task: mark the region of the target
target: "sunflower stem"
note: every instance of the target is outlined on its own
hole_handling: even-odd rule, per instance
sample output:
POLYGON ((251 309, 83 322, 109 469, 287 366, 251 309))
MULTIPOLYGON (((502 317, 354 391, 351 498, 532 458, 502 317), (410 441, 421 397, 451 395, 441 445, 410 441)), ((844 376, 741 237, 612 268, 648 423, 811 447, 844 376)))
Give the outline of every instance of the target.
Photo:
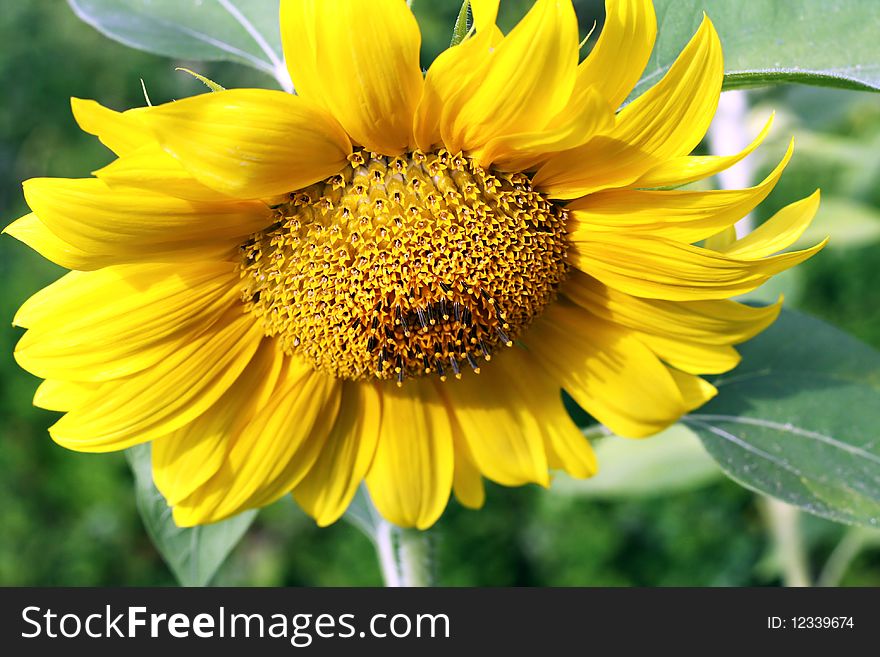
POLYGON ((434 568, 430 538, 428 532, 401 528, 382 520, 377 526, 374 540, 384 581, 386 587, 423 587, 432 586, 434 568))
POLYGON ((817 579, 817 587, 835 587, 839 586, 852 563, 860 553, 880 536, 876 531, 861 527, 855 526, 847 529, 842 538, 829 557, 817 579))
POLYGON ((428 587, 433 585, 433 562, 430 535, 424 531, 397 528, 398 548, 397 553, 400 564, 401 578, 401 586, 412 587, 428 587))
POLYGON ((811 587, 811 580, 807 554, 802 534, 800 511, 795 507, 770 497, 759 497, 762 513, 776 553, 782 573, 783 585, 787 587, 811 587))
POLYGON ((344 519, 364 533, 375 546, 385 587, 409 587, 432 586, 435 580, 435 569, 431 539, 428 532, 401 528, 386 521, 377 510, 365 486, 362 484, 344 515, 344 519))
POLYGON ((397 551, 395 546, 394 535, 395 527, 382 519, 377 527, 374 541, 385 587, 403 587, 401 568, 396 555, 397 551))

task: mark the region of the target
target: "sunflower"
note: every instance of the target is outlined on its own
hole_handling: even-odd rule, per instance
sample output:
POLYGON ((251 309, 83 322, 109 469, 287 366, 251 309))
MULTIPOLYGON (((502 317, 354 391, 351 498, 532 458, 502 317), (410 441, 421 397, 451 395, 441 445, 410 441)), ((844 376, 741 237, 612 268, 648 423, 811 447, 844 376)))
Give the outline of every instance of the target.
POLYGON ((338 520, 363 480, 382 515, 399 526, 429 527, 440 517, 452 490, 464 506, 479 507, 484 501, 483 477, 504 485, 549 484, 551 469, 589 478, 597 468, 592 448, 564 409, 561 390, 617 435, 640 438, 658 432, 717 393, 701 375, 727 372, 739 362, 734 345, 754 336, 776 319, 780 304, 756 308, 731 301, 822 248, 780 253, 800 235, 818 208, 818 194, 790 205, 743 239, 726 239, 732 225, 771 192, 792 152, 756 187, 729 191, 676 190, 731 166, 757 148, 770 124, 744 152, 728 156, 693 156, 717 108, 723 74, 720 41, 708 17, 657 86, 620 109, 647 64, 657 24, 651 0, 607 0, 605 27, 588 57, 579 63, 579 29, 570 0, 539 0, 507 36, 496 27, 497 0, 471 0, 475 26, 464 41, 440 54, 424 75, 419 65, 420 29, 404 0, 281 0, 280 30, 296 95, 265 89, 225 90, 119 113, 88 100, 72 99, 75 120, 119 156, 89 179, 28 179, 23 192, 32 211, 5 230, 71 272, 25 301, 13 323, 28 328, 14 352, 21 366, 43 379, 33 403, 65 414, 49 429, 56 443, 78 451, 105 452, 151 441, 154 478, 181 526, 212 522, 290 494, 322 526, 338 520))

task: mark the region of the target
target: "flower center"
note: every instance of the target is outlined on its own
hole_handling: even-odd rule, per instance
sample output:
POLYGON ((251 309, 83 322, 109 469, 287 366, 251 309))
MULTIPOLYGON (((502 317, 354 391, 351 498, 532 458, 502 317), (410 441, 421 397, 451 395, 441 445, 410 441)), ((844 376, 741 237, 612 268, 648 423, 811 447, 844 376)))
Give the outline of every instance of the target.
POLYGON ((468 367, 479 373, 479 363, 502 345, 509 346, 552 299, 566 272, 565 210, 552 204, 532 189, 527 176, 482 169, 466 157, 441 150, 429 153, 414 152, 398 157, 386 157, 363 151, 353 153, 345 170, 319 183, 290 194, 290 200, 276 207, 277 221, 242 245, 243 298, 248 310, 260 318, 267 334, 276 337, 285 351, 311 360, 316 368, 343 379, 404 379, 436 372, 443 379, 468 367))

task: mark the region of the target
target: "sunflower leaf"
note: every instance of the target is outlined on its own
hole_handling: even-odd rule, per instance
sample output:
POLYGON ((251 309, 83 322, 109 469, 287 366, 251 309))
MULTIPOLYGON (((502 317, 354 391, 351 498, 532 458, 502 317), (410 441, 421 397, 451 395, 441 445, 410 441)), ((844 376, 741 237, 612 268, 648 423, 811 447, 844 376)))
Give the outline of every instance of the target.
POLYGON ((470 29, 472 23, 470 5, 470 0, 463 0, 461 7, 454 25, 452 38, 450 45, 453 46, 460 44, 464 39, 470 29))
POLYGON ((743 361, 734 371, 713 381, 720 391, 714 400, 685 419, 685 423, 696 431, 709 452, 729 476, 751 489, 779 498, 814 514, 842 522, 872 526, 880 525, 880 353, 822 321, 791 311, 785 311, 770 329, 741 347, 743 361))
POLYGON ((733 89, 788 82, 876 91, 880 90, 880 42, 876 37, 876 26, 880 20, 880 4, 874 0, 810 0, 763 2, 743 2, 739 0, 654 0, 658 23, 658 36, 653 54, 632 96, 638 96, 659 80, 697 29, 705 11, 717 29, 723 46, 725 69, 724 89, 733 89))
POLYGON ((184 586, 204 586, 210 583, 233 548, 239 543, 256 516, 257 511, 248 511, 221 522, 190 528, 179 528, 172 519, 171 510, 153 483, 150 445, 146 444, 129 448, 125 453, 135 477, 137 507, 151 540, 172 571, 179 583, 184 586))
POLYGON ((165 56, 194 61, 226 60, 246 65, 275 77, 283 88, 290 89, 289 77, 284 67, 279 28, 279 0, 94 0, 67 0, 78 17, 105 35, 130 47, 165 56))

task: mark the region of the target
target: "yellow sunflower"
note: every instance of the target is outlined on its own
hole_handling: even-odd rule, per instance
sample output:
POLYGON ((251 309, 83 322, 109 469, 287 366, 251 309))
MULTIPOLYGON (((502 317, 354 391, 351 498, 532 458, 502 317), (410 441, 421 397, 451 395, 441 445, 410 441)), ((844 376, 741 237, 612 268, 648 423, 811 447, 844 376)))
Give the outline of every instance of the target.
POLYGON ((65 414, 49 430, 56 443, 75 450, 101 453, 151 441, 155 481, 181 526, 212 522, 291 494, 322 526, 337 520, 364 479, 377 509, 393 524, 426 528, 438 519, 452 491, 469 508, 483 504, 483 477, 505 485, 548 484, 551 469, 586 478, 597 470, 589 444, 564 410, 560 390, 620 436, 641 437, 656 433, 717 392, 699 375, 726 372, 739 361, 735 346, 773 322, 780 305, 756 308, 729 301, 822 248, 778 254, 798 237, 817 210, 818 193, 786 208, 742 240, 716 239, 769 194, 790 156, 754 188, 729 191, 675 191, 671 188, 711 176, 749 155, 767 130, 743 153, 723 157, 689 156, 706 132, 718 102, 723 73, 719 38, 707 18, 663 79, 619 112, 651 54, 657 25, 651 0, 607 0, 607 21, 594 49, 580 64, 578 23, 570 0, 540 0, 507 36, 496 27, 498 0, 471 0, 476 27, 462 43, 443 52, 423 75, 418 24, 403 0, 281 0, 281 34, 297 95, 262 89, 225 90, 120 113, 74 98, 73 112, 82 129, 95 135, 119 157, 88 179, 32 179, 23 184, 31 212, 5 230, 71 272, 27 300, 13 322, 28 329, 15 350, 20 365, 43 379, 33 403, 65 414))

